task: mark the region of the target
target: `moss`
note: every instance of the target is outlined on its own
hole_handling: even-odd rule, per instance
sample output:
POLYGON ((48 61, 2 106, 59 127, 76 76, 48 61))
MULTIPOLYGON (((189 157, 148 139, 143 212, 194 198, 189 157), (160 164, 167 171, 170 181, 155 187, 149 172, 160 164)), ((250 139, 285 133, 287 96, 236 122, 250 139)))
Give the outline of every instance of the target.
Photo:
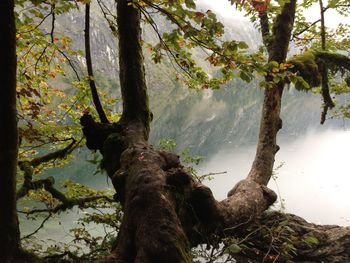
POLYGON ((340 72, 343 73, 347 70, 348 71, 350 71, 350 58, 342 54, 338 53, 323 51, 319 51, 315 52, 316 61, 317 59, 326 63, 328 68, 334 73, 340 72))
POLYGON ((345 81, 348 87, 350 87, 350 75, 348 75, 345 79, 345 81))
MULTIPOLYGON (((297 72, 309 85, 311 87, 316 87, 320 86, 321 82, 321 71, 320 73, 321 65, 324 63, 330 71, 331 74, 335 74, 339 72, 343 75, 346 71, 350 71, 350 58, 342 54, 324 51, 307 51, 303 53, 295 56, 287 61, 294 66, 292 70, 293 72, 297 72)), ((297 90, 303 89, 303 85, 296 85, 297 90)), ((350 78, 347 77, 345 80, 348 85, 350 84, 350 78)))
POLYGON ((193 262, 192 258, 192 254, 187 241, 183 239, 179 239, 176 243, 175 245, 179 252, 179 254, 182 260, 181 259, 181 263, 191 263, 193 262))
MULTIPOLYGON (((295 56, 288 60, 288 63, 292 64, 294 67, 292 71, 294 72, 298 72, 301 77, 312 87, 316 87, 320 85, 321 83, 321 75, 319 71, 318 65, 316 62, 316 58, 314 52, 308 51, 301 54, 295 56)), ((300 86, 296 86, 297 89, 300 89, 300 86)))

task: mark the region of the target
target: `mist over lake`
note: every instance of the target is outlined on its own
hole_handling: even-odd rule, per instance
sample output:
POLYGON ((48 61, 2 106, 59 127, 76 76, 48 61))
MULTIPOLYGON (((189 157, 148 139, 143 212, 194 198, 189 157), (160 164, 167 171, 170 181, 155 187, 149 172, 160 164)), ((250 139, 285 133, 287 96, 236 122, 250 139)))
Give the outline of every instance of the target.
MULTIPOLYGON (((311 222, 327 224, 350 225, 350 179, 349 168, 350 130, 311 131, 291 142, 278 142, 281 148, 276 157, 275 167, 282 166, 275 171, 277 179, 270 181, 269 185, 279 196, 279 201, 282 200, 286 212, 294 213, 311 222)), ((215 175, 214 179, 205 183, 211 188, 216 198, 220 200, 226 197, 227 192, 240 180, 244 178, 248 173, 254 158, 256 146, 242 147, 231 149, 223 149, 217 154, 203 163, 199 170, 201 174, 226 171, 226 174, 215 175)), ((279 210, 281 205, 277 202, 274 207, 279 210)))

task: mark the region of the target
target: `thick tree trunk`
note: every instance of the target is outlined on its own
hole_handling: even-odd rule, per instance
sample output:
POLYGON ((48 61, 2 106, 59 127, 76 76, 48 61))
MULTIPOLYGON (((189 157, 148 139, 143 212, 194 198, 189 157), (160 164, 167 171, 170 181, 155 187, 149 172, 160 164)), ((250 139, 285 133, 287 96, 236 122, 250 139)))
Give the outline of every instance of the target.
POLYGON ((255 245, 247 248, 240 256, 253 262, 259 263, 260 262, 315 262, 340 263, 350 262, 350 227, 343 227, 332 225, 318 225, 306 222, 305 220, 295 215, 276 212, 265 212, 259 216, 255 222, 251 224, 248 231, 241 231, 240 236, 248 242, 255 245))
POLYGON ((153 262, 168 262, 191 262, 191 255, 188 240, 181 226, 181 222, 175 210, 174 201, 166 188, 166 170, 179 165, 178 158, 171 155, 163 154, 151 148, 147 143, 151 114, 148 107, 148 98, 145 77, 141 44, 140 11, 132 6, 128 0, 118 0, 117 5, 119 40, 120 80, 123 100, 123 111, 121 119, 118 124, 113 127, 117 133, 109 135, 101 150, 104 156, 104 166, 112 180, 119 200, 123 206, 124 216, 118 236, 118 241, 111 257, 100 262, 138 262, 142 263, 153 262), (116 160, 110 160, 110 149, 118 159, 119 164, 110 166, 116 160))
POLYGON ((231 191, 230 196, 222 202, 217 202, 208 188, 195 181, 192 176, 186 173, 179 162, 179 157, 173 154, 153 149, 147 142, 151 117, 148 105, 147 87, 145 81, 141 44, 140 11, 129 5, 127 0, 119 0, 117 5, 119 38, 119 44, 120 78, 123 102, 123 113, 120 121, 115 124, 96 124, 88 114, 81 119, 84 133, 87 139, 87 146, 91 149, 99 149, 103 156, 102 164, 111 178, 116 191, 116 197, 123 206, 124 216, 118 237, 117 245, 110 257, 99 262, 192 262, 190 248, 201 243, 210 243, 211 235, 223 236, 230 233, 233 225, 237 230, 242 223, 247 223, 268 208, 276 200, 276 195, 264 186, 251 181, 243 181, 231 191))
POLYGON ((0 49, 0 142, 0 262, 14 262, 14 257, 19 248, 19 229, 16 208, 16 170, 17 164, 18 142, 16 102, 16 58, 15 33, 14 0, 4 0, 0 2, 0 27, 2 47, 0 49))
MULTIPOLYGON (((100 263, 114 262, 129 263, 167 262, 171 263, 192 262, 190 249, 200 244, 216 245, 221 238, 229 236, 243 237, 252 236, 257 240, 255 250, 246 249, 247 253, 253 252, 254 256, 243 255, 259 262, 264 261, 266 251, 270 251, 265 242, 258 242, 264 239, 257 235, 258 231, 251 232, 250 230, 269 223, 274 217, 265 216, 264 212, 276 199, 276 194, 265 186, 271 176, 276 148, 276 134, 281 125, 279 116, 283 86, 280 82, 271 89, 266 90, 260 137, 256 160, 248 177, 237 184, 229 193, 227 198, 219 203, 215 200, 210 189, 200 183, 184 170, 176 155, 155 149, 147 143, 151 114, 148 107, 147 87, 145 82, 141 44, 140 12, 125 0, 118 0, 117 10, 118 14, 120 77, 123 101, 123 113, 120 121, 114 124, 96 123, 90 115, 84 115, 81 120, 88 147, 94 150, 100 150, 103 156, 102 164, 111 178, 116 191, 115 197, 123 206, 124 215, 116 245, 109 257, 96 261, 100 263)), ((295 0, 291 0, 284 8, 280 17, 279 27, 273 28, 276 38, 270 45, 275 48, 279 40, 283 46, 283 52, 270 50, 270 61, 284 62, 288 46, 287 37, 283 36, 282 31, 290 28, 294 19, 295 0)), ((306 232, 300 231, 297 235, 302 236, 306 232)), ((305 251, 301 248, 299 256, 305 251)), ((284 224, 277 216, 277 221, 284 224)))

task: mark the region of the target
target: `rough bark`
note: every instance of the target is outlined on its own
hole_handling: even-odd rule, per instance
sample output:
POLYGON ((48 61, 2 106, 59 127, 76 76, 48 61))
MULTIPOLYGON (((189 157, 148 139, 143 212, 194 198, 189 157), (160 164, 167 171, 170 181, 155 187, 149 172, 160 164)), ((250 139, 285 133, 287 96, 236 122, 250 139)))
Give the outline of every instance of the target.
POLYGON ((123 111, 121 119, 118 124, 114 125, 115 132, 108 135, 107 140, 103 142, 102 153, 105 157, 104 166, 112 180, 117 193, 117 197, 123 206, 124 216, 118 236, 118 242, 110 259, 105 259, 100 262, 164 262, 164 258, 168 258, 168 262, 192 262, 188 240, 181 226, 180 220, 176 213, 171 196, 165 188, 166 182, 165 170, 174 166, 178 166, 178 158, 169 157, 151 148, 147 143, 151 114, 148 107, 148 100, 141 45, 140 11, 136 9, 126 0, 118 0, 117 5, 119 40, 120 79, 123 101, 123 111), (109 160, 111 153, 119 159, 117 164, 110 167, 109 160))
MULTIPOLYGON (((259 138, 255 158, 251 169, 248 176, 252 180, 260 184, 267 185, 271 177, 275 158, 275 155, 279 148, 276 141, 278 132, 282 127, 282 121, 280 117, 281 103, 284 85, 284 82, 273 84, 273 87, 265 89, 264 100, 260 125, 259 138)), ((272 29, 272 35, 273 37, 267 48, 269 56, 268 62, 275 61, 279 63, 285 62, 287 55, 290 40, 293 27, 296 8, 296 0, 292 0, 283 6, 281 14, 277 16, 272 29)), ((266 17, 262 16, 260 18, 265 28, 268 28, 266 17)), ((266 82, 272 81, 272 77, 268 75, 266 78, 266 82)), ((266 35, 265 29, 262 33, 266 35)))
POLYGON ((246 241, 254 244, 254 246, 249 247, 239 256, 250 260, 250 262, 316 262, 339 263, 349 262, 350 258, 350 227, 342 227, 334 225, 318 225, 310 223, 295 215, 276 212, 265 212, 259 216, 255 222, 251 224, 248 231, 242 231, 240 234, 242 238, 246 237, 246 241))
MULTIPOLYGON (((144 73, 141 45, 140 12, 125 0, 117 0, 119 39, 120 76, 123 102, 123 111, 121 119, 118 123, 96 123, 90 115, 84 115, 81 120, 88 147, 93 150, 99 150, 103 155, 102 165, 106 170, 116 190, 115 199, 122 204, 124 215, 116 245, 109 257, 96 261, 100 263, 115 262, 121 263, 174 262, 192 262, 190 248, 202 244, 216 245, 221 238, 229 236, 244 237, 250 235, 257 238, 255 250, 246 250, 245 258, 250 258, 262 263, 269 248, 261 237, 249 231, 273 220, 284 221, 276 216, 264 213, 276 199, 276 194, 265 186, 271 175, 274 158, 277 149, 276 134, 281 125, 279 114, 283 85, 279 82, 275 87, 266 90, 259 145, 256 160, 248 177, 237 184, 229 193, 227 198, 220 202, 215 200, 210 189, 197 181, 186 171, 175 154, 155 149, 147 143, 151 115, 148 105, 148 99, 144 73), (248 253, 259 251, 255 258, 248 253)), ((275 37, 271 45, 276 49, 278 42, 284 45, 284 53, 270 49, 270 60, 281 62, 285 60, 290 36, 283 36, 285 30, 290 33, 294 17, 295 1, 291 0, 284 8, 273 31, 275 37)), ((301 229, 310 229, 305 222, 301 229)), ((302 246, 299 255, 305 254, 302 246)), ((300 230, 297 235, 306 234, 300 230)))
POLYGON ((13 262, 15 254, 19 248, 19 230, 16 209, 16 175, 18 144, 17 115, 16 108, 16 68, 15 33, 14 0, 5 0, 0 2, 0 26, 2 47, 0 49, 0 123, 0 210, 0 262, 13 262))
POLYGON ((81 120, 88 147, 95 150, 100 150, 103 156, 102 164, 111 178, 116 191, 116 197, 123 206, 124 216, 118 237, 118 242, 110 257, 99 262, 192 262, 190 248, 200 243, 210 243, 213 235, 223 236, 231 232, 232 226, 238 228, 249 222, 269 207, 276 200, 276 195, 264 186, 251 181, 242 181, 231 192, 229 197, 221 202, 217 202, 209 189, 193 179, 191 175, 187 174, 179 162, 179 156, 152 148, 147 142, 151 117, 148 105, 147 87, 145 81, 141 44, 140 12, 132 6, 125 0, 120 0, 117 5, 119 38, 119 44, 120 78, 123 102, 123 112, 120 122, 113 124, 103 124, 97 123, 87 114, 81 120))
POLYGON ((118 16, 117 21, 119 33, 119 49, 120 79, 123 102, 123 111, 120 123, 134 121, 140 122, 143 126, 145 139, 148 139, 149 129, 149 124, 152 118, 152 114, 149 109, 149 103, 147 93, 147 88, 145 78, 145 74, 141 42, 141 31, 140 24, 141 12, 131 6, 127 5, 132 3, 125 0, 118 0, 117 15, 118 16))
POLYGON ((250 222, 268 208, 276 199, 276 195, 266 187, 250 180, 243 180, 230 192, 230 196, 221 202, 215 200, 210 189, 196 181, 191 175, 186 172, 179 162, 179 157, 171 153, 155 149, 148 144, 144 137, 142 125, 137 123, 106 125, 97 124, 86 114, 82 119, 87 142, 91 149, 100 150, 104 158, 104 162, 114 156, 114 167, 118 167, 114 173, 111 168, 108 173, 116 190, 116 198, 123 206, 124 216, 118 237, 117 245, 111 256, 97 262, 192 262, 190 248, 203 243, 214 244, 218 237, 224 237, 245 228, 250 222), (96 138, 92 135, 106 130, 110 130, 110 135, 102 139, 105 143, 96 143, 96 138), (103 148, 92 148, 99 145, 103 148))

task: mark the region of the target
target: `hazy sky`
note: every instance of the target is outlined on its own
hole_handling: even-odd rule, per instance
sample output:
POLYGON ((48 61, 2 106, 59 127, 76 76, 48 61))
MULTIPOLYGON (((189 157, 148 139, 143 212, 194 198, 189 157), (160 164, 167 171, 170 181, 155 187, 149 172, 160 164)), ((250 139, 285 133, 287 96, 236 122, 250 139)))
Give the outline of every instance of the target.
POLYGON ((210 7, 214 12, 220 13, 223 17, 228 18, 232 17, 233 14, 238 14, 238 11, 236 11, 236 8, 230 4, 230 1, 226 0, 218 0, 214 1, 210 0, 198 0, 195 2, 200 3, 204 3, 210 7))
MULTIPOLYGON (((196 3, 204 3, 210 7, 214 11, 221 14, 225 18, 231 18, 233 17, 243 19, 243 15, 238 12, 235 7, 231 5, 229 0, 215 0, 217 1, 209 0, 197 0, 196 3)), ((334 27, 340 23, 346 23, 344 22, 350 23, 350 18, 348 17, 346 18, 339 15, 333 10, 328 10, 325 14, 325 20, 326 26, 330 27, 334 27)), ((306 16, 308 21, 312 22, 319 19, 319 7, 318 3, 314 4, 307 12, 306 16)), ((324 1, 324 5, 326 5, 328 1, 324 1)))

